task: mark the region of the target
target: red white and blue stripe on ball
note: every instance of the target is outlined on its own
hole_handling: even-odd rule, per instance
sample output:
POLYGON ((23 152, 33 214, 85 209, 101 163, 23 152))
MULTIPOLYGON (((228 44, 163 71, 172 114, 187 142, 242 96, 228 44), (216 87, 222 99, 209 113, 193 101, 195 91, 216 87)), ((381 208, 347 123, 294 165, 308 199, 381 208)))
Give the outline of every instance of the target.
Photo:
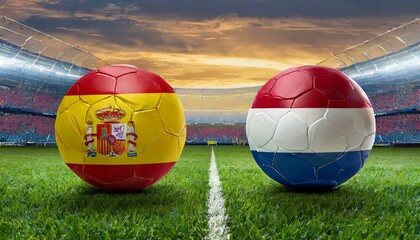
POLYGON ((357 83, 339 71, 334 69, 317 66, 303 66, 287 70, 275 76, 266 83, 257 94, 248 113, 246 128, 250 149, 257 163, 266 174, 277 182, 290 187, 335 187, 343 183, 359 172, 369 155, 373 145, 375 134, 375 127, 374 112, 367 96, 357 83))

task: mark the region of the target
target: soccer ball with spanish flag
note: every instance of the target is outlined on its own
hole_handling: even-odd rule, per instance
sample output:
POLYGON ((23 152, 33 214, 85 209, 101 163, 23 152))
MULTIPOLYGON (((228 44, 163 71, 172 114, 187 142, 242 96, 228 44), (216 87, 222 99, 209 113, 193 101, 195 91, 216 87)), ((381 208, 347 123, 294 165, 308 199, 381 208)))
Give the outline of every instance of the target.
POLYGON ((186 135, 185 119, 182 106, 172 87, 158 75, 129 65, 114 65, 100 68, 92 71, 75 82, 65 95, 58 109, 55 127, 57 144, 62 157, 69 168, 85 181, 98 188, 111 191, 133 191, 140 190, 153 184, 163 177, 176 163, 184 147, 186 135))

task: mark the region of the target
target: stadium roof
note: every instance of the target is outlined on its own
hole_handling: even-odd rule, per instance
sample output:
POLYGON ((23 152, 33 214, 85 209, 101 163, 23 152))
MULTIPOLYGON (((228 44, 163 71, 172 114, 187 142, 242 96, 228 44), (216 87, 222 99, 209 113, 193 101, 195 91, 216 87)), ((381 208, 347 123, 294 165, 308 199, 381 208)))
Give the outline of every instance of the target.
POLYGON ((397 52, 412 45, 419 43, 420 39, 420 19, 418 18, 411 22, 392 29, 384 33, 378 35, 361 43, 346 49, 337 53, 333 53, 333 55, 317 64, 320 65, 338 68, 342 68, 367 61, 397 52))
MULTIPOLYGON (((90 53, 79 48, 36 30, 3 16, 0 20, 0 85, 12 87, 25 85, 43 88, 55 88, 58 94, 64 94, 74 81, 92 69, 108 64, 90 53)), ((396 80, 419 79, 420 49, 419 43, 420 37, 420 19, 411 22, 391 30, 376 37, 335 54, 331 57, 319 63, 321 65, 339 68, 360 83, 367 84, 378 80, 383 80, 383 72, 395 80, 394 73, 403 73, 404 78, 396 80), (399 62, 403 60, 406 65, 396 64, 397 58, 399 62)), ((186 111, 227 111, 242 112, 247 111, 255 94, 261 86, 241 88, 179 88, 175 89, 181 100, 186 111)))

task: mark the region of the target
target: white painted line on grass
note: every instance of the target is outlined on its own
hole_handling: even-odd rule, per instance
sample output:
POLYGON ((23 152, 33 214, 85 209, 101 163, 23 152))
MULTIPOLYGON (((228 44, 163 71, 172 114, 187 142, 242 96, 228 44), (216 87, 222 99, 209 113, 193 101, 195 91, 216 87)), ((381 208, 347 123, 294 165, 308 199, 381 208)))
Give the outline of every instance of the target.
POLYGON ((214 240, 225 239, 229 239, 228 230, 226 223, 227 219, 226 210, 224 204, 224 198, 223 200, 221 185, 217 168, 213 147, 212 148, 210 166, 209 170, 210 174, 209 182, 210 190, 208 202, 208 209, 209 221, 208 223, 209 231, 207 239, 214 240))

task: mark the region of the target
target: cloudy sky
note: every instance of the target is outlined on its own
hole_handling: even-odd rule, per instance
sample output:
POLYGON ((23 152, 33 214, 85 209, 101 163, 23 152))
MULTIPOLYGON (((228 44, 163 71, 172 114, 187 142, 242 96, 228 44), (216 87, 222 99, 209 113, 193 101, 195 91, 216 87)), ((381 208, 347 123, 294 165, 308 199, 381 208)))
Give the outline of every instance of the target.
POLYGON ((416 0, 214 0, 124 0, 119 1, 101 0, 0 0, 0 14, 16 20, 88 51, 110 64, 127 63, 158 73, 175 87, 204 87, 208 88, 249 86, 262 84, 273 75, 292 66, 317 63, 339 51, 359 43, 386 31, 420 17, 420 1, 416 0))

